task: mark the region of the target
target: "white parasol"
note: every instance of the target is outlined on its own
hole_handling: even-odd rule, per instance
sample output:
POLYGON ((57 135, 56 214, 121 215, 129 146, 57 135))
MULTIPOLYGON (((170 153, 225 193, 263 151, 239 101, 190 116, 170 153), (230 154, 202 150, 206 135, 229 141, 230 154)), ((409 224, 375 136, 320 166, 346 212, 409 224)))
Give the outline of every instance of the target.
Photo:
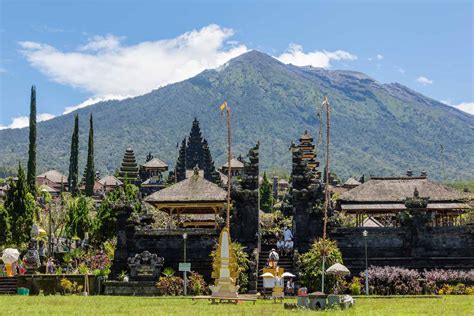
POLYGON ((282 277, 297 277, 295 275, 289 272, 284 272, 282 275, 282 277))
POLYGON ((7 264, 11 264, 17 261, 18 261, 20 254, 18 250, 17 249, 9 248, 5 248, 7 249, 3 250, 2 258, 3 262, 7 264))
POLYGON ((265 273, 259 276, 264 277, 274 277, 274 275, 272 273, 268 272, 265 273))
POLYGON ((326 270, 326 274, 333 275, 338 275, 342 276, 346 275, 350 275, 350 272, 347 267, 339 263, 337 263, 333 265, 326 270))

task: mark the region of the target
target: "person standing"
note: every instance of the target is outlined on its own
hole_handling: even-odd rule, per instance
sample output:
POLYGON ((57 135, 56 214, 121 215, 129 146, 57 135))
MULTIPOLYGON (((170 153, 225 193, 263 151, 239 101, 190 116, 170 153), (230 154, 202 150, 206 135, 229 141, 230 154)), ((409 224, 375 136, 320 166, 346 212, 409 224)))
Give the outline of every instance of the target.
POLYGON ((286 226, 285 225, 283 233, 284 237, 284 241, 288 241, 293 239, 293 234, 291 230, 286 226))

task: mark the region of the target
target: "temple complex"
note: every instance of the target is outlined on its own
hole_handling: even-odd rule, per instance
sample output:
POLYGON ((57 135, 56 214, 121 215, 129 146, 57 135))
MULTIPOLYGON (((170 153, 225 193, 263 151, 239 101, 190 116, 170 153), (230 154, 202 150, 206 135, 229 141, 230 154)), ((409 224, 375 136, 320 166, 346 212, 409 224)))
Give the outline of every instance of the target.
MULTIPOLYGON (((278 202, 284 215, 291 219, 294 245, 293 251, 281 257, 281 265, 287 271, 298 274, 297 255, 306 252, 314 241, 323 236, 323 210, 325 188, 334 194, 336 189, 341 189, 338 203, 329 202, 327 232, 328 238, 336 241, 343 255, 345 265, 354 273, 359 273, 365 266, 364 257, 365 241, 372 250, 368 258, 370 264, 408 267, 417 269, 449 267, 462 269, 474 267, 474 238, 467 225, 461 222, 462 215, 470 206, 464 194, 431 181, 425 175, 387 178, 373 177, 359 181, 353 178, 340 185, 333 181, 329 188, 325 187, 319 167, 312 138, 306 130, 297 144, 291 144, 292 164, 290 181, 283 183, 274 178, 275 196, 283 195, 282 201, 278 202), (368 238, 361 235, 364 230, 368 230, 368 238)), ((275 239, 262 238, 261 215, 259 208, 259 144, 250 149, 246 158, 231 159, 233 179, 231 184, 226 183, 224 174, 216 170, 207 141, 202 136, 198 122, 195 118, 189 137, 182 140, 174 170, 169 173, 167 186, 162 185, 158 190, 149 194, 144 200, 166 216, 168 222, 161 228, 154 228, 150 214, 133 214, 131 208, 125 205, 118 210, 117 230, 118 234, 117 248, 112 271, 115 276, 126 268, 127 259, 147 251, 164 258, 164 266, 177 270, 179 262, 183 262, 182 253, 183 234, 186 233, 188 246, 192 250, 187 260, 192 263, 192 270, 202 274, 209 282, 212 271, 212 262, 209 255, 214 248, 225 221, 226 193, 224 185, 231 185, 231 210, 230 233, 232 240, 242 244, 250 259, 249 289, 255 291, 261 286, 256 276, 265 264, 269 250, 275 246, 275 239)), ((132 150, 127 148, 120 173, 123 180, 127 174, 132 179, 162 177, 168 166, 160 160, 149 155, 145 164, 138 168, 132 150)), ((147 186, 146 179, 141 182, 142 189, 147 186)), ((228 165, 224 165, 220 171, 227 172, 228 165)))

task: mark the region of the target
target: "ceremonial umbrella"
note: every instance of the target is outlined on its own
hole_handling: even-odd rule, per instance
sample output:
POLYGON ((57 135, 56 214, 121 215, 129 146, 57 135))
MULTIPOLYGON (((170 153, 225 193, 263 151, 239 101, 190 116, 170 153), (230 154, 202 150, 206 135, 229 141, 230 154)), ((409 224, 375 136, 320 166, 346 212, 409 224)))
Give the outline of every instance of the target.
POLYGON ((295 277, 295 275, 289 272, 284 272, 282 275, 282 277, 295 277))
POLYGON ((326 274, 331 275, 345 276, 350 274, 350 272, 347 267, 339 263, 337 263, 333 265, 326 270, 326 274))
POLYGON ((272 273, 268 272, 265 273, 259 276, 264 277, 274 277, 274 275, 272 273))
MULTIPOLYGON (((349 275, 350 273, 350 271, 343 265, 339 263, 337 263, 333 265, 326 270, 326 274, 330 275, 341 276, 349 275)), ((337 293, 336 291, 337 291, 339 283, 339 281, 336 277, 336 285, 334 289, 334 292, 337 293)))
POLYGON ((3 250, 2 259, 4 263, 9 264, 13 263, 17 261, 20 255, 19 251, 17 249, 9 248, 5 248, 7 249, 3 250))

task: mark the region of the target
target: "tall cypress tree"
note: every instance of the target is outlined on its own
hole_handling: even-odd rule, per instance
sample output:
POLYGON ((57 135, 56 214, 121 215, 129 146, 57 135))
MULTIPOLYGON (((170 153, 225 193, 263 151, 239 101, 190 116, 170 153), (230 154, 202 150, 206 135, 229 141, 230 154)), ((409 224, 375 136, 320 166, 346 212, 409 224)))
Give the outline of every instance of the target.
POLYGON ((0 204, 0 233, 1 231, 0 235, 0 246, 4 245, 10 242, 11 238, 11 219, 8 211, 4 206, 3 204, 0 204))
POLYGON ((94 192, 93 191, 94 184, 95 180, 94 155, 93 130, 93 117, 91 112, 90 117, 90 127, 89 131, 88 150, 87 162, 86 166, 85 179, 85 192, 86 196, 92 196, 94 192))
POLYGON ((31 228, 33 224, 36 211, 36 203, 34 197, 29 191, 28 185, 26 179, 25 174, 20 164, 19 163, 18 172, 18 180, 15 182, 10 179, 9 188, 6 197, 5 206, 10 218, 12 241, 17 245, 27 242, 29 240, 31 228))
POLYGON ((78 164, 79 146, 79 118, 77 113, 75 116, 74 130, 73 131, 71 142, 70 162, 69 169, 68 182, 69 192, 74 196, 76 196, 78 190, 79 182, 79 168, 78 164))
POLYGON ((273 201, 272 192, 272 185, 268 180, 266 173, 267 172, 264 172, 261 186, 260 187, 260 201, 261 209, 266 212, 271 212, 272 208, 273 201))
POLYGON ((179 150, 179 154, 176 163, 176 178, 177 182, 184 180, 185 180, 186 176, 186 138, 184 138, 181 144, 181 146, 179 150))
POLYGON ((31 87, 30 106, 29 133, 29 147, 28 156, 27 175, 27 179, 28 187, 30 191, 33 195, 36 195, 36 89, 34 85, 31 87))
POLYGON ((214 161, 212 160, 212 156, 207 142, 204 138, 203 143, 203 164, 204 178, 207 180, 219 185, 220 183, 220 177, 218 173, 215 168, 214 161))

